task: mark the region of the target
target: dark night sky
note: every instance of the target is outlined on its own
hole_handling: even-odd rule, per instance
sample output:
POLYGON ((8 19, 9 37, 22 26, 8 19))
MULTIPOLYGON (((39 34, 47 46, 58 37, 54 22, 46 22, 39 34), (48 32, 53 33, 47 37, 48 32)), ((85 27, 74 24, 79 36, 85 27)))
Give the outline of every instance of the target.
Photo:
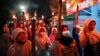
POLYGON ((8 16, 9 16, 10 11, 13 9, 14 11, 15 7, 16 7, 16 5, 18 5, 20 3, 20 1, 22 1, 26 3, 29 1, 30 4, 29 4, 29 7, 27 8, 28 9, 28 11, 30 14, 33 14, 36 9, 39 16, 40 15, 43 14, 44 16, 49 17, 51 15, 51 11, 50 11, 49 4, 51 4, 49 3, 50 2, 50 0, 20 0, 20 1, 17 0, 9 0, 8 2, 7 0, 2 0, 0 1, 0 6, 1 8, 0 8, 0 22, 2 19, 3 18, 4 21, 7 20, 8 16), (38 5, 38 8, 37 9, 33 7, 32 5, 34 5, 34 3, 38 5), (7 17, 7 18, 6 18, 7 17), (5 20, 4 19, 5 19, 5 20))
POLYGON ((10 18, 11 20, 10 15, 10 11, 15 9, 15 5, 19 5, 17 4, 21 2, 19 1, 23 1, 27 3, 27 1, 31 1, 29 2, 30 4, 28 8, 28 12, 32 15, 36 9, 37 11, 37 13, 39 17, 42 15, 46 16, 46 19, 49 19, 51 16, 51 11, 49 7, 50 3, 50 0, 0 0, 0 29, 1 27, 1 26, 4 22, 9 20, 10 18), (33 4, 37 4, 38 6, 38 8, 37 9, 32 6, 33 4))

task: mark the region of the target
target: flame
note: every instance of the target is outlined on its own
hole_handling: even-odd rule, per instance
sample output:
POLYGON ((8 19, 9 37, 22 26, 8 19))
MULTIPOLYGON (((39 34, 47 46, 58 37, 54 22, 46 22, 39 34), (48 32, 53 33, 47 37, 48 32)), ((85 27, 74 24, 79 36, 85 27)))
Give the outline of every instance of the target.
POLYGON ((12 16, 13 19, 17 19, 16 15, 14 13, 12 16))

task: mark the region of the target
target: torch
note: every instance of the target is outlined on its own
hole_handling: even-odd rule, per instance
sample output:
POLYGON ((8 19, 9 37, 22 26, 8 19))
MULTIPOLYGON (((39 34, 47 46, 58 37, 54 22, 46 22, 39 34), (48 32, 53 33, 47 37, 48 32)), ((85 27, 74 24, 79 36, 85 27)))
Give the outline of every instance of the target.
POLYGON ((14 28, 18 27, 17 26, 17 18, 15 14, 12 15, 12 16, 14 28))
POLYGON ((32 56, 37 56, 37 53, 35 47, 35 39, 36 35, 35 37, 36 34, 35 33, 36 29, 35 31, 36 27, 36 17, 37 15, 35 11, 34 16, 34 18, 32 20, 32 56))
POLYGON ((52 12, 52 23, 54 27, 54 12, 52 12))

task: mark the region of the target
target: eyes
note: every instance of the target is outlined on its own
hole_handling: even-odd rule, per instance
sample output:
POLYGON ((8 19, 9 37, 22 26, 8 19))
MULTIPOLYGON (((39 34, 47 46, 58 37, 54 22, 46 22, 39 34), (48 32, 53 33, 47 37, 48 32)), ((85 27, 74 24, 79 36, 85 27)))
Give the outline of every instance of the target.
POLYGON ((21 31, 18 35, 18 37, 21 36, 26 35, 26 33, 22 32, 21 31))
POLYGON ((39 32, 45 32, 45 31, 42 27, 39 32))
POLYGON ((89 26, 95 26, 97 24, 93 21, 91 22, 90 22, 89 26))
POLYGON ((68 31, 68 29, 69 28, 65 27, 64 26, 63 31, 68 31))

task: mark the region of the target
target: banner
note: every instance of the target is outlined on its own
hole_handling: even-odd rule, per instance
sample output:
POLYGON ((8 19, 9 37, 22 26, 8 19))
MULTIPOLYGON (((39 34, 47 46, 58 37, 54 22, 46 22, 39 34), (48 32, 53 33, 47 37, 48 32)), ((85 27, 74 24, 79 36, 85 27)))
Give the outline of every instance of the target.
POLYGON ((100 0, 66 0, 66 12, 67 16, 72 14, 76 12, 77 8, 77 4, 79 7, 79 11, 84 9, 95 5, 99 3, 100 3, 100 0))

